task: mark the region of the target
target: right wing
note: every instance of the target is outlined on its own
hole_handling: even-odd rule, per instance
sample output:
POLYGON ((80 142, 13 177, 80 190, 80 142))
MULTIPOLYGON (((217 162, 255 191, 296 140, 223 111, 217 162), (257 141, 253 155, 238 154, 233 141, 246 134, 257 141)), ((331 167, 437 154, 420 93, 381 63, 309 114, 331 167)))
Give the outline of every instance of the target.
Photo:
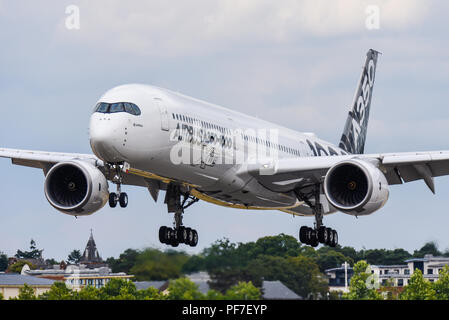
MULTIPOLYGON (((9 158, 13 164, 18 165, 42 169, 45 175, 46 175, 53 165, 57 163, 73 160, 79 160, 87 162, 93 165, 103 172, 106 178, 110 181, 112 180, 114 174, 105 166, 104 162, 92 154, 65 153, 27 150, 13 149, 0 148, 0 157, 9 158)), ((123 172, 123 185, 130 185, 141 186, 149 188, 154 185, 150 177, 143 177, 140 175, 123 172)), ((149 191, 152 192, 154 188, 149 191)))

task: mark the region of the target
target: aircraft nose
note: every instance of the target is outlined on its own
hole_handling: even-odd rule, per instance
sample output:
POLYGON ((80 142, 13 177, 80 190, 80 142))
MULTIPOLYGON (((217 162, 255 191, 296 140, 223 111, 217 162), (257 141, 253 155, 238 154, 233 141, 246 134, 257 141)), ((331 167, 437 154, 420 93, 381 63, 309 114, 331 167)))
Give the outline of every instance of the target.
POLYGON ((106 162, 120 162, 124 160, 117 150, 118 143, 120 143, 120 139, 119 134, 120 131, 116 122, 112 120, 107 118, 103 119, 96 117, 92 117, 90 125, 90 142, 92 150, 96 156, 106 162))

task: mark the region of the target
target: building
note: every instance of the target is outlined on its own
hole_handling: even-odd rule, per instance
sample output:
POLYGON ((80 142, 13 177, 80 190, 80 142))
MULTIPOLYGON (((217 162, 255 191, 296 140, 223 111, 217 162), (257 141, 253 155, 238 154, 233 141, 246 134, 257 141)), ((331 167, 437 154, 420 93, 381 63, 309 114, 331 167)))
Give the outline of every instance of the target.
POLYGON ((325 274, 327 275, 329 283, 329 291, 333 291, 348 292, 348 288, 350 283, 350 280, 353 274, 353 268, 346 264, 342 264, 341 267, 333 268, 325 270, 325 274))
POLYGON ((439 274, 444 266, 449 264, 449 257, 436 257, 430 254, 428 254, 421 258, 414 258, 405 260, 406 264, 400 265, 372 265, 371 268, 372 272, 379 280, 379 284, 397 287, 402 287, 407 285, 411 277, 416 269, 420 270, 425 278, 431 282, 438 280, 439 274))
POLYGON ((267 300, 302 300, 303 298, 299 296, 294 292, 287 287, 280 281, 263 281, 262 290, 262 299, 267 300))
POLYGON ((88 267, 86 268, 94 268, 103 267, 107 266, 101 258, 96 246, 95 240, 94 240, 92 231, 91 229, 91 233, 80 261, 80 263, 88 267))
POLYGON ((122 272, 120 273, 112 273, 112 271, 102 259, 97 249, 93 236, 92 231, 79 264, 75 265, 68 265, 63 263, 41 270, 30 270, 29 266, 25 264, 22 270, 22 275, 31 276, 58 281, 65 282, 68 287, 78 290, 86 286, 92 286, 96 288, 104 287, 111 279, 123 279, 129 281, 133 276, 122 272))
POLYGON ((110 268, 106 267, 92 268, 88 268, 84 265, 68 265, 65 269, 61 269, 56 265, 54 269, 36 270, 30 270, 26 264, 22 270, 23 275, 31 276, 65 282, 67 286, 73 289, 78 290, 88 285, 97 288, 104 287, 111 279, 123 279, 129 281, 133 276, 122 272, 120 273, 112 273, 110 268))
POLYGON ((18 274, 0 273, 0 292, 3 296, 5 300, 19 296, 19 291, 26 284, 34 289, 36 295, 40 295, 44 293, 49 290, 55 281, 47 279, 38 278, 30 276, 22 275, 18 274))
MULTIPOLYGON (((407 285, 411 277, 416 269, 420 270, 423 274, 424 278, 432 282, 438 280, 439 274, 445 265, 449 265, 449 257, 437 257, 429 254, 421 258, 413 258, 404 261, 404 264, 392 265, 370 265, 370 269, 376 283, 383 286, 398 287, 402 287, 407 285)), ((329 280, 329 291, 346 291, 353 273, 353 269, 350 267, 347 268, 347 285, 345 290, 345 269, 343 265, 342 267, 325 270, 325 272, 329 280)))

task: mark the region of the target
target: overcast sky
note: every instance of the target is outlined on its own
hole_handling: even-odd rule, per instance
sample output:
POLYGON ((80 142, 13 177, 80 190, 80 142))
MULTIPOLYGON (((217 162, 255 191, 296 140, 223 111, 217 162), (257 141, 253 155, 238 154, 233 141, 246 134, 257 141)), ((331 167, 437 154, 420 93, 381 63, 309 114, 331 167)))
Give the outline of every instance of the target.
MULTIPOLYGON (((160 86, 271 121, 299 131, 314 132, 321 138, 335 143, 339 140, 367 50, 373 48, 383 53, 379 60, 365 151, 369 153, 449 149, 449 48, 447 35, 449 7, 447 1, 400 0, 368 1, 288 1, 241 0, 231 1, 0 1, 0 147, 68 152, 91 153, 88 138, 89 118, 96 100, 109 88, 123 83, 145 83, 160 86), (74 27, 79 9, 79 29, 74 27), (379 11, 378 29, 375 19, 377 7, 379 11)), ((92 227, 100 254, 105 258, 118 255, 128 248, 165 247, 159 243, 157 232, 161 225, 171 225, 173 216, 168 214, 161 198, 156 205, 144 188, 125 187, 131 201, 127 209, 106 207, 90 217, 75 218, 58 212, 49 205, 43 193, 44 176, 40 170, 12 165, 4 158, 0 163, 0 250, 12 256, 19 249, 28 249, 30 238, 34 239, 46 258, 65 259, 72 249, 84 249, 92 227)), ((370 216, 358 218, 339 213, 325 217, 325 224, 339 231, 340 244, 363 248, 403 248, 412 251, 428 241, 438 241, 441 250, 449 247, 449 177, 436 178, 436 196, 421 181, 390 188, 390 199, 384 208, 370 216)), ((235 210, 200 202, 187 210, 184 223, 198 230, 200 239, 196 249, 180 245, 180 249, 194 254, 224 236, 235 242, 253 241, 263 236, 285 233, 296 237, 300 226, 313 224, 313 218, 293 218, 285 213, 235 210)))

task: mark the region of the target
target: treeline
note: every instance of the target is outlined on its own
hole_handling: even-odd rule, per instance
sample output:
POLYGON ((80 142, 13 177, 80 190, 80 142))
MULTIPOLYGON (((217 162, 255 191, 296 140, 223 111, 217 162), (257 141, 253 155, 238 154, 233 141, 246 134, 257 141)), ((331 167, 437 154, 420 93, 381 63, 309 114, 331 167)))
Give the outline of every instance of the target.
POLYGON ((432 242, 427 243, 421 248, 411 253, 403 249, 367 249, 357 250, 351 247, 340 247, 332 248, 323 246, 318 249, 302 245, 293 237, 283 234, 276 236, 263 237, 254 242, 242 243, 233 243, 226 239, 219 240, 203 250, 200 254, 190 256, 185 253, 172 250, 161 251, 151 248, 140 250, 128 249, 117 258, 108 258, 107 262, 114 272, 124 272, 134 275, 136 280, 140 281, 176 279, 186 274, 202 271, 208 272, 211 278, 210 287, 223 294, 231 287, 241 282, 251 282, 257 287, 261 288, 263 280, 274 281, 279 280, 296 293, 305 298, 326 295, 328 290, 327 277, 323 274, 326 269, 338 267, 347 262, 352 266, 358 261, 363 260, 370 264, 384 265, 397 264, 404 264, 404 260, 414 257, 422 257, 426 254, 432 254, 436 256, 449 256, 449 252, 440 252, 436 243, 432 242))
MULTIPOLYGON (((245 283, 241 282, 227 290, 224 295, 211 289, 206 295, 200 292, 198 286, 187 278, 171 280, 166 292, 162 292, 155 288, 149 287, 148 289, 138 290, 133 282, 128 281, 121 279, 112 279, 103 288, 96 288, 92 286, 87 286, 78 291, 71 288, 62 282, 55 282, 49 290, 37 296, 34 288, 26 284, 20 289, 18 296, 10 300, 258 300, 262 297, 260 290, 250 283, 245 283)), ((0 293, 0 300, 4 299, 0 293)))

